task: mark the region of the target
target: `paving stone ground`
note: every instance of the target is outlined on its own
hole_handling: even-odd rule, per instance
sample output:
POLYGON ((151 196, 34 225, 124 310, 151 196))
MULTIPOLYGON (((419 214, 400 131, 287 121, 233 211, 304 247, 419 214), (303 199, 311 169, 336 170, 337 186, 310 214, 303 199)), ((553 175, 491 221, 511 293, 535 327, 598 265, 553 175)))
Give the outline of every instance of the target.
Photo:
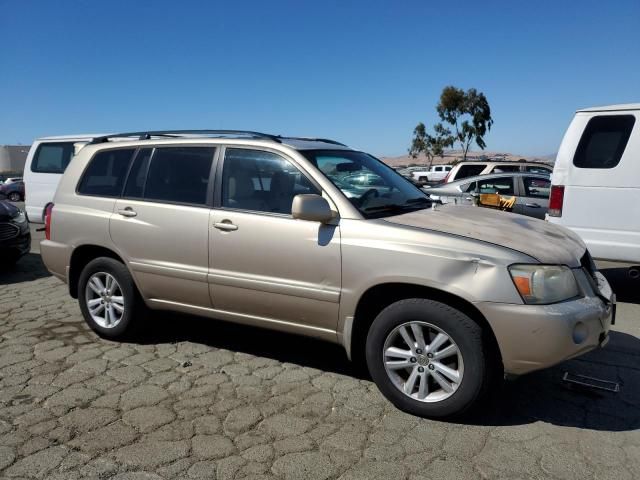
POLYGON ((101 340, 85 326, 76 302, 67 295, 66 286, 47 274, 36 254, 30 254, 12 271, 0 272, 0 477, 10 479, 95 479, 138 480, 177 479, 281 479, 285 480, 370 479, 419 480, 424 479, 537 478, 568 479, 640 479, 640 352, 638 304, 620 304, 618 324, 606 349, 506 384, 492 403, 466 420, 455 423, 420 419, 399 412, 380 395, 370 380, 356 376, 340 347, 308 339, 173 314, 154 314, 147 330, 134 344, 101 340), (617 394, 570 391, 562 386, 561 375, 566 370, 618 381, 623 389, 617 394))

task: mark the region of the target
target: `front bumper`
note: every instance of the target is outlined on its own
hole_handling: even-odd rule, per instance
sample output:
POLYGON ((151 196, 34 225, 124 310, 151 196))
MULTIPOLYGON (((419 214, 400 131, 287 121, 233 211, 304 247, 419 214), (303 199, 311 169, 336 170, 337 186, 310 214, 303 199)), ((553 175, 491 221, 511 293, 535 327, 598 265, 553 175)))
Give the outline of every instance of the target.
POLYGON ((615 298, 606 280, 599 274, 599 291, 595 292, 583 271, 576 274, 578 281, 586 295, 580 298, 550 305, 534 305, 481 302, 475 304, 491 325, 501 352, 505 374, 519 375, 549 367, 571 358, 578 356, 605 344, 608 340, 608 334, 615 309, 615 298))

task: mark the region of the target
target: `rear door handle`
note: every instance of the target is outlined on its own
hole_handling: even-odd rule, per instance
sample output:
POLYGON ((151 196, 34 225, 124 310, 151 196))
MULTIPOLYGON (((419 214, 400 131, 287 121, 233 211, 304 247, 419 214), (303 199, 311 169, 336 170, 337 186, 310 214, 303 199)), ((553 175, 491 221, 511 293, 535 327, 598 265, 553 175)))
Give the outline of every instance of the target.
POLYGON ((238 230, 238 226, 232 223, 228 220, 224 220, 221 222, 217 222, 213 224, 214 228, 224 231, 233 231, 238 230))
POLYGON ((540 205, 536 203, 526 203, 525 206, 527 207, 536 208, 540 208, 540 205))
POLYGON ((118 214, 119 214, 125 217, 133 217, 137 216, 137 212, 136 212, 130 207, 126 207, 126 208, 118 210, 118 214))

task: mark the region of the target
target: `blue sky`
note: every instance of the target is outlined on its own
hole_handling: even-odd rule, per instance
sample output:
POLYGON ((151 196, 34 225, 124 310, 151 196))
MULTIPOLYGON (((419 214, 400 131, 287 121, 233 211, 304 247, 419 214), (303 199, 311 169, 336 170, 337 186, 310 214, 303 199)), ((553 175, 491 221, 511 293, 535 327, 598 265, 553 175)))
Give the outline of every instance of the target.
POLYGON ((487 94, 495 123, 486 139, 489 150, 541 155, 555 152, 575 109, 588 106, 640 101, 640 1, 433 1, 429 0, 215 1, 62 0, 58 1, 0 0, 0 143, 29 143, 37 136, 72 133, 177 128, 231 128, 335 138, 378 155, 405 154, 416 122, 436 122, 435 106, 443 86, 474 87, 487 94))

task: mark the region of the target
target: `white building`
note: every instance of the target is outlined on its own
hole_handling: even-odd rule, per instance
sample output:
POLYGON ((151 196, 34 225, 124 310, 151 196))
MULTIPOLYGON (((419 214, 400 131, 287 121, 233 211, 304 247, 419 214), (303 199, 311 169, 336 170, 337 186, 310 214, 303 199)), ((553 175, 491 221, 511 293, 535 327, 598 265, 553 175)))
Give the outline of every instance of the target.
POLYGON ((9 173, 18 175, 22 175, 28 153, 30 147, 21 145, 0 145, 0 174, 7 174, 9 173))

